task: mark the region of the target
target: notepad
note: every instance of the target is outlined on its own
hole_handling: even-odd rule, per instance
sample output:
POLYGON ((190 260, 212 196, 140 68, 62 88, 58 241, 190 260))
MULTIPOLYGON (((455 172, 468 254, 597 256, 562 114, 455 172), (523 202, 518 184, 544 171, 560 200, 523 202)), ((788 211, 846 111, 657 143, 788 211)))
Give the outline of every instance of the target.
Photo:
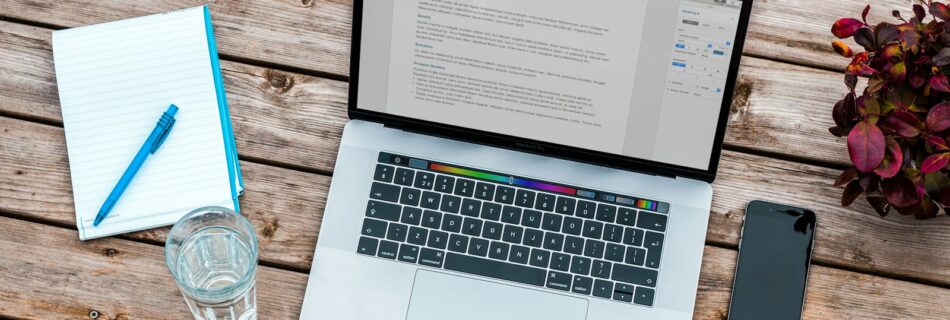
POLYGON ((167 13, 53 32, 52 39, 55 67, 67 145, 79 237, 84 240, 172 224, 191 210, 205 206, 220 206, 239 211, 238 196, 243 193, 243 183, 237 158, 208 8, 203 6, 167 13), (92 224, 101 206, 142 145, 164 111, 171 103, 180 107, 174 128, 158 151, 149 157, 106 219, 96 228, 92 224))

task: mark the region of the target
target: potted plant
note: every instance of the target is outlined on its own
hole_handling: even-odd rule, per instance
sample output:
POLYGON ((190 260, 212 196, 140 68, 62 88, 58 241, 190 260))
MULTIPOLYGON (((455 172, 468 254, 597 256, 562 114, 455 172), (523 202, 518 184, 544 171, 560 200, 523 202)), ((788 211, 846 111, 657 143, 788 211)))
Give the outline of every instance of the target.
POLYGON ((863 194, 872 207, 883 217, 892 209, 903 215, 914 215, 918 220, 936 217, 941 208, 950 215, 950 180, 947 175, 950 158, 950 83, 947 75, 950 71, 950 10, 944 3, 920 0, 920 4, 913 5, 913 15, 905 18, 896 10, 892 12, 895 21, 869 24, 866 19, 871 6, 865 7, 860 19, 844 18, 835 21, 831 31, 839 39, 851 38, 865 51, 855 52, 841 40, 832 41, 833 50, 852 61, 846 67, 845 83, 849 91, 834 107, 832 114, 835 125, 828 130, 837 137, 847 137, 847 147, 853 166, 841 173, 835 182, 835 186, 843 186, 842 205, 846 207, 863 194), (858 91, 858 77, 867 77, 867 86, 858 91))

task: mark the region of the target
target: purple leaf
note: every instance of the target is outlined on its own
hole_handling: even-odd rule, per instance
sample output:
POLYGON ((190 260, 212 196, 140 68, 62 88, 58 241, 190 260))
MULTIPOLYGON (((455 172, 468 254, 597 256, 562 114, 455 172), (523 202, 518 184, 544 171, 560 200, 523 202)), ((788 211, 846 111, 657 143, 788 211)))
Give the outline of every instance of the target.
POLYGON ((921 173, 926 174, 939 171, 945 167, 950 161, 950 153, 945 152, 941 153, 933 154, 924 159, 921 165, 920 169, 921 173))
POLYGON ((857 30, 863 26, 863 22, 856 19, 850 18, 841 18, 834 23, 831 30, 834 35, 839 38, 847 38, 853 36, 857 30))
POLYGON ((908 207, 918 203, 920 200, 920 196, 916 187, 912 181, 902 176, 897 176, 892 178, 883 180, 881 184, 884 195, 890 203, 897 207, 908 207))
POLYGON ((857 197, 863 193, 863 191, 861 187, 857 181, 851 181, 846 187, 843 192, 841 201, 841 205, 846 207, 851 205, 857 197))
POLYGON ((903 153, 899 144, 892 138, 887 137, 886 140, 886 151, 885 156, 880 165, 874 172, 883 178, 890 178, 895 176, 899 172, 903 162, 903 153))
POLYGON ((929 110, 926 120, 926 125, 927 129, 933 132, 938 132, 950 128, 950 102, 943 102, 936 105, 929 110))
POLYGON ((852 161, 858 170, 865 173, 870 172, 879 166, 884 157, 885 150, 885 141, 883 133, 877 126, 866 121, 863 121, 856 124, 851 130, 848 136, 847 141, 849 154, 852 161))

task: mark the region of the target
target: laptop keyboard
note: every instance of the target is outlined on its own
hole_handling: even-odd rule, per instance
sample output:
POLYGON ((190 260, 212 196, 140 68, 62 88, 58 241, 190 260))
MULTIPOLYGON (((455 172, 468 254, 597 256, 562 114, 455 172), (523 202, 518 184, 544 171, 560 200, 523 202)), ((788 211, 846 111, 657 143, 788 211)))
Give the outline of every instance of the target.
POLYGON ((375 170, 357 250, 360 254, 564 291, 574 294, 648 306, 653 306, 669 210, 668 203, 574 187, 381 152, 375 170))

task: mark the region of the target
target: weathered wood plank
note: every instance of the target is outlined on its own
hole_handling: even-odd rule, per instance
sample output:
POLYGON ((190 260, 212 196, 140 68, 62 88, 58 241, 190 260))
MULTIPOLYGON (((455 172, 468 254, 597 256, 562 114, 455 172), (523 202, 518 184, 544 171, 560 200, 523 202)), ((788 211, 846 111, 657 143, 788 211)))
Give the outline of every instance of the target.
POLYGON ((84 1, 0 1, 0 16, 35 21, 62 27, 73 27, 119 20, 207 4, 211 9, 217 43, 220 54, 346 76, 349 60, 350 19, 352 8, 352 1, 304 0, 257 1, 246 0, 228 1, 178 0, 166 1, 109 0, 92 2, 84 1))
MULTIPOLYGON (((247 191, 241 199, 242 214, 249 218, 259 237, 261 260, 300 269, 309 269, 329 185, 329 177, 273 167, 249 162, 241 162, 247 191)), ((57 224, 75 226, 75 218, 64 136, 61 128, 5 118, 0 118, 0 204, 0 209, 14 212, 57 224)), ((142 239, 157 243, 164 242, 168 228, 160 228, 130 234, 126 237, 142 239)), ((78 240, 78 234, 74 230, 70 237, 78 240)))
MULTIPOLYGON (((98 311, 98 319, 184 319, 190 316, 186 306, 164 261, 163 247, 114 238, 109 238, 80 242, 74 231, 35 223, 0 217, 4 232, 0 232, 0 294, 0 314, 17 318, 38 319, 90 319, 90 312, 98 311)), ((307 275, 268 267, 260 267, 257 279, 259 314, 261 319, 297 319, 307 283, 307 275)))
MULTIPOLYGON (((113 238, 81 242, 74 237, 73 231, 4 217, 0 217, 0 223, 6 231, 0 234, 0 284, 0 314, 19 318, 34 319, 66 318, 73 319, 87 318, 91 311, 96 310, 102 319, 179 319, 187 317, 187 310, 164 263, 162 247, 113 238), (142 292, 148 292, 148 299, 142 299, 142 292)), ((950 295, 950 290, 816 266, 814 266, 807 291, 806 319, 825 319, 833 315, 838 318, 872 319, 881 318, 946 319, 950 314, 950 307, 916 297, 940 297, 950 295)), ((736 255, 736 251, 706 246, 695 315, 695 319, 722 319, 727 310, 736 255)), ((303 297, 307 278, 305 274, 260 267, 257 283, 261 319, 296 319, 303 297)))
MULTIPOLYGON (((237 146, 241 156, 280 162, 330 172, 335 160, 335 152, 312 152, 312 150, 336 150, 346 117, 347 83, 295 74, 270 69, 223 61, 222 68, 237 146), (299 149, 288 149, 289 144, 299 149)), ((52 60, 49 30, 0 21, 0 62, 0 98, 0 112, 54 122, 62 122, 52 60)))

